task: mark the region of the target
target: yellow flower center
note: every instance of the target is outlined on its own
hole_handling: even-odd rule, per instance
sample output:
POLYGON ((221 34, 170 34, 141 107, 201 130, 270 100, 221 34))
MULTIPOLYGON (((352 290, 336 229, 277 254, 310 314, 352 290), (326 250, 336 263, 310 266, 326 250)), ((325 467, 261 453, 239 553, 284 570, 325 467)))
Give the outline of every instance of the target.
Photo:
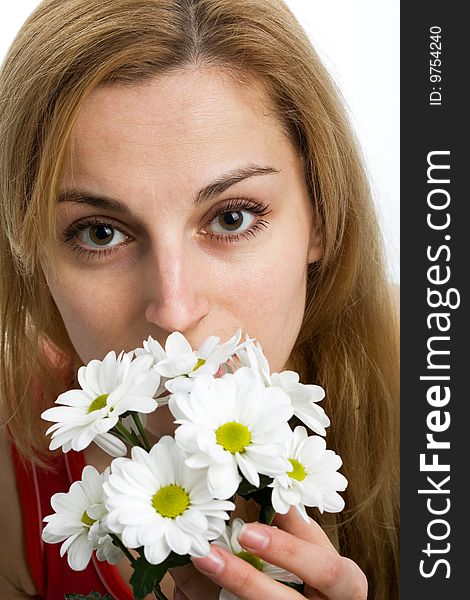
POLYGON ((109 394, 102 394, 93 400, 89 407, 88 412, 89 413, 99 410, 105 407, 109 394))
POLYGON ((292 470, 287 473, 290 477, 299 481, 303 481, 306 477, 307 475, 306 471, 304 467, 300 462, 295 459, 288 459, 291 464, 293 468, 292 470))
POLYGON ((152 499, 152 505, 154 508, 161 516, 173 519, 182 514, 183 514, 190 504, 190 498, 187 492, 181 487, 174 484, 162 487, 155 493, 152 499))
POLYGON ((242 454, 251 441, 251 434, 249 430, 245 425, 235 422, 229 422, 220 426, 216 431, 216 442, 226 450, 233 454, 238 452, 242 454))
POLYGON ((258 557, 251 553, 247 551, 242 551, 237 554, 237 556, 251 565, 257 569, 257 570, 262 571, 263 563, 263 561, 258 557))
POLYGON ((82 516, 81 521, 81 522, 86 525, 90 527, 97 521, 92 519, 91 519, 85 510, 82 516))
POLYGON ((198 369, 206 363, 206 361, 205 359, 199 358, 193 370, 194 371, 198 370, 198 369))

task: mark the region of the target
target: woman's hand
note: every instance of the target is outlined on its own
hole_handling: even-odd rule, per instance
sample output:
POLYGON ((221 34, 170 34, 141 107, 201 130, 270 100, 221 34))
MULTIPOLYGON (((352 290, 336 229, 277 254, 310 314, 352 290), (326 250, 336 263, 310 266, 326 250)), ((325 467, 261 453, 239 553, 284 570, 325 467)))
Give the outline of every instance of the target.
POLYGON ((365 600, 367 596, 367 580, 360 568, 352 561, 339 555, 321 528, 314 520, 305 523, 294 507, 287 515, 276 515, 274 523, 277 528, 257 523, 248 524, 239 536, 239 542, 247 550, 268 562, 292 572, 305 582, 303 595, 291 588, 266 576, 245 561, 214 545, 208 557, 193 559, 194 566, 203 574, 211 580, 215 585, 202 578, 189 568, 177 570, 172 573, 175 578, 177 589, 174 600, 217 600, 219 593, 218 586, 223 587, 243 600, 258 600, 268 598, 279 600, 300 600, 306 598, 313 600, 365 600))

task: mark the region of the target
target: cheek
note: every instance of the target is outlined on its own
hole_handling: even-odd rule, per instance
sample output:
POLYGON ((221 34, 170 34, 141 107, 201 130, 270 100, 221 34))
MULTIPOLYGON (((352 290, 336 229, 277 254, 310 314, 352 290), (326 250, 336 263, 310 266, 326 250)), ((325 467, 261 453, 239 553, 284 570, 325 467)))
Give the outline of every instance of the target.
POLYGON ((71 341, 78 355, 84 363, 96 358, 101 359, 109 350, 122 348, 122 336, 124 316, 128 307, 114 287, 112 293, 106 285, 96 285, 96 281, 88 283, 86 279, 80 281, 80 286, 72 285, 65 276, 59 284, 49 283, 49 289, 60 313, 71 341))
POLYGON ((285 366, 299 333, 305 308, 307 264, 305 258, 283 256, 276 260, 270 260, 263 263, 257 259, 251 269, 245 269, 243 276, 233 280, 225 288, 226 297, 231 298, 229 308, 230 314, 238 316, 240 326, 251 336, 259 341, 270 363, 271 371, 281 371, 285 366))

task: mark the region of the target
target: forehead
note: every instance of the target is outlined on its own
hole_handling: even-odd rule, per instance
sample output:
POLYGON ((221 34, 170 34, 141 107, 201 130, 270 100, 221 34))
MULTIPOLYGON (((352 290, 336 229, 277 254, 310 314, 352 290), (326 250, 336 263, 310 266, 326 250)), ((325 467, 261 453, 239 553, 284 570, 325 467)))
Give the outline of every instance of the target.
POLYGON ((205 178, 217 174, 226 163, 231 169, 238 161, 271 159, 292 160, 295 153, 261 84, 251 81, 242 83, 220 69, 190 69, 177 73, 160 76, 139 84, 113 84, 100 86, 92 92, 82 108, 72 134, 70 155, 64 178, 70 178, 72 168, 75 177, 90 177, 99 170, 113 171, 117 176, 132 167, 140 169, 144 178, 148 169, 157 170, 162 179, 176 169, 194 173, 203 170, 205 178))

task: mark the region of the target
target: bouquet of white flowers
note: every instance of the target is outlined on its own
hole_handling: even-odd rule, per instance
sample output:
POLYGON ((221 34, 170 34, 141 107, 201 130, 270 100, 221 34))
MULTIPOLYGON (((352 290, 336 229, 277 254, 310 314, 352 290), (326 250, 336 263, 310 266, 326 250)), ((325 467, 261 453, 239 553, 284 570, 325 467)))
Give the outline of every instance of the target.
MULTIPOLYGON (((322 387, 300 383, 297 372, 272 373, 259 343, 248 337, 241 343, 241 330, 222 345, 219 337, 211 336, 195 351, 180 332, 169 335, 164 348, 151 336, 132 352, 109 352, 103 361, 93 360, 78 370, 77 379, 81 388, 68 391, 57 397, 56 406, 43 412, 42 418, 54 423, 46 432, 52 434, 50 449, 82 451, 93 442, 114 458, 103 474, 88 464, 83 470, 81 480, 73 483, 67 493, 53 494, 51 503, 54 513, 46 517, 42 537, 48 543, 62 542, 60 553, 74 570, 85 570, 95 550, 97 558, 116 565, 125 555, 134 569, 130 582, 137 600, 153 592, 158 599, 165 599, 159 583, 169 568, 190 564, 191 558, 208 555, 211 541, 240 556, 273 578, 291 585, 302 584, 295 575, 267 563, 243 550, 236 539, 243 523, 239 518, 227 525, 237 496, 257 501, 260 506, 260 521, 270 525, 276 511, 285 514, 294 505, 306 520, 306 507, 316 507, 321 511, 340 512, 345 504, 338 492, 345 489, 348 481, 337 471, 342 463, 340 457, 326 447, 323 437, 330 421, 318 403, 325 396, 322 387), (174 437, 165 435, 151 446, 146 429, 147 416, 166 404, 174 419, 174 437), (297 419, 306 425, 313 434, 303 426, 292 427, 297 419)), ((227 590, 221 590, 220 600, 235 598, 227 590)))

